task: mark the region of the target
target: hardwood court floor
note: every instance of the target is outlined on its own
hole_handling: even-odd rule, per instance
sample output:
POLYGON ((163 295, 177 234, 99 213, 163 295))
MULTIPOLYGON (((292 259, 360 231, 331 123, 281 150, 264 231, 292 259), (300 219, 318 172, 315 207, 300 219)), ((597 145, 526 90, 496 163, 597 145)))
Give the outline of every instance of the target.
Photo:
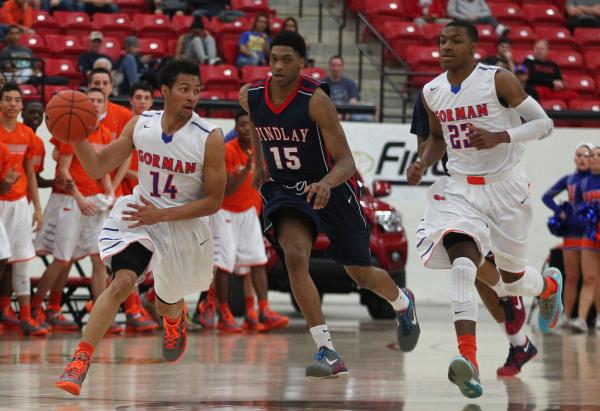
POLYGON ((368 318, 363 307, 344 306, 326 310, 335 343, 350 371, 348 377, 314 383, 304 379, 304 369, 313 356, 314 346, 301 318, 294 318, 289 328, 269 334, 224 335, 213 331, 204 331, 190 334, 186 353, 180 362, 173 365, 161 362, 160 335, 115 337, 105 339, 98 348, 80 396, 76 398, 54 388, 53 384, 77 342, 77 335, 51 335, 48 339, 23 338, 10 333, 0 334, 0 410, 37 409, 70 411, 81 410, 327 410, 583 410, 600 410, 600 339, 593 335, 558 335, 542 336, 528 331, 539 350, 538 358, 526 366, 519 378, 496 379, 496 367, 503 363, 507 353, 507 343, 498 327, 482 312, 478 343, 484 396, 476 400, 466 400, 446 378, 447 366, 456 351, 454 334, 445 307, 420 307, 420 317, 422 330, 421 339, 415 351, 405 355, 388 347, 395 339, 394 322, 375 322, 368 318))

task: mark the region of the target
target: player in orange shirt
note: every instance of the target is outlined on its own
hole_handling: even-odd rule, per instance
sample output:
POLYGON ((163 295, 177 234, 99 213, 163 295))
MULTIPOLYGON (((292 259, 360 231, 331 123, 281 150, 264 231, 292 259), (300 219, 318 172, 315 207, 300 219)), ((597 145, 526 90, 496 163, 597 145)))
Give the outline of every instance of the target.
POLYGON ((20 321, 19 325, 23 333, 31 335, 46 335, 48 331, 35 322, 31 316, 30 305, 30 296, 29 261, 35 257, 35 252, 33 247, 31 226, 37 231, 41 227, 42 216, 35 174, 33 168, 32 153, 34 134, 30 128, 17 121, 17 116, 23 109, 22 93, 18 85, 8 82, 0 91, 0 141, 5 143, 9 149, 9 163, 19 175, 18 179, 13 183, 9 192, 0 196, 0 219, 4 224, 9 239, 11 256, 9 260, 12 270, 13 287, 18 299, 20 310, 20 321), (34 208, 33 219, 26 195, 31 198, 34 208))
MULTIPOLYGON (((49 180, 44 178, 39 174, 44 170, 45 148, 45 143, 39 136, 35 135, 33 153, 33 166, 39 188, 47 188, 52 187, 54 180, 49 180)), ((43 120, 44 112, 44 107, 42 103, 38 101, 30 101, 25 107, 22 115, 24 124, 32 129, 36 133, 43 120)))
POLYGON ((0 12, 2 23, 6 25, 16 25, 27 33, 32 33, 33 13, 31 6, 27 0, 9 0, 4 3, 0 12))
POLYGON ((267 260, 258 213, 262 205, 259 193, 252 185, 253 170, 252 144, 250 136, 250 119, 246 111, 240 110, 236 115, 236 129, 239 137, 226 144, 225 160, 228 175, 224 201, 220 210, 209 218, 215 244, 214 251, 215 278, 214 283, 218 303, 219 322, 218 328, 231 332, 241 331, 228 306, 228 299, 230 275, 235 272, 242 274, 252 273, 250 278, 245 279, 246 309, 244 328, 251 330, 268 330, 287 326, 288 318, 270 309, 267 296, 268 286, 265 265, 267 260), (258 297, 259 313, 255 311, 253 285, 258 297))

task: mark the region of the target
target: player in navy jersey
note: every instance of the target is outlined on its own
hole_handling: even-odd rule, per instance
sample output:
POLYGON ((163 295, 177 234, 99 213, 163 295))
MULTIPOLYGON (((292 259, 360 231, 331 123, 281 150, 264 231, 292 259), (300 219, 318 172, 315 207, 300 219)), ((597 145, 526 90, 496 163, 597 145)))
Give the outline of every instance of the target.
POLYGON ((400 290, 385 270, 372 266, 369 247, 370 231, 360 206, 355 174, 355 164, 335 109, 321 83, 299 74, 304 62, 306 47, 303 38, 295 32, 282 31, 272 40, 269 61, 272 77, 243 87, 240 92, 240 104, 251 115, 255 162, 254 183, 259 186, 264 205, 264 215, 276 241, 283 250, 293 294, 308 324, 318 350, 314 363, 307 367, 306 375, 311 378, 331 377, 347 373, 347 369, 338 353, 334 349, 320 304, 319 295, 308 271, 312 244, 320 231, 325 232, 330 240, 329 255, 343 266, 360 287, 370 289, 389 301, 398 314, 398 340, 401 351, 410 351, 415 347, 420 333, 412 293, 406 289, 400 290), (266 163, 267 169, 261 166, 266 163))
MULTIPOLYGON (((562 247, 564 269, 566 280, 564 287, 564 311, 560 326, 564 327, 569 326, 573 308, 577 298, 579 277, 581 272, 581 250, 584 228, 582 223, 575 212, 579 205, 576 201, 576 194, 580 189, 581 182, 590 174, 589 167, 589 160, 593 146, 583 143, 576 147, 574 160, 576 167, 576 172, 565 176, 559 180, 543 195, 542 199, 545 205, 556 213, 567 224, 562 247), (568 199, 572 212, 568 214, 554 201, 554 197, 567 190, 568 199)), ((579 321, 573 321, 572 325, 577 329, 579 321)))
MULTIPOLYGON (((480 278, 492 278, 498 275, 494 262, 493 255, 489 254, 482 265, 478 267, 475 285, 481 299, 494 319, 503 327, 510 344, 509 353, 504 365, 497 369, 497 376, 513 376, 519 373, 524 364, 536 356, 537 350, 523 330, 526 318, 526 310, 521 296, 509 296, 499 287, 492 287, 483 282, 480 278)), ((430 134, 428 115, 423 103, 420 92, 414 104, 410 133, 417 136, 419 156, 423 153, 432 140, 428 138, 430 134)), ((445 173, 449 175, 446 166, 447 154, 444 146, 439 152, 445 173)))

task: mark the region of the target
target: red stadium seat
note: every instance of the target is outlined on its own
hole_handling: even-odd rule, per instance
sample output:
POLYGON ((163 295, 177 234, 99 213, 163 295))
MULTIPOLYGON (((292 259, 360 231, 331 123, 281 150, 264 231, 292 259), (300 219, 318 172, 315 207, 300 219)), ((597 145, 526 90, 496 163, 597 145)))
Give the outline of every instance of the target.
POLYGON ((493 44, 495 45, 498 39, 497 35, 495 31, 491 25, 476 25, 479 36, 479 45, 484 44, 493 44))
POLYGON ((145 0, 116 0, 115 2, 120 12, 125 13, 131 16, 135 14, 151 12, 149 8, 150 3, 145 0))
POLYGON ((37 34, 22 34, 19 41, 19 45, 30 48, 33 52, 35 57, 43 58, 48 56, 49 50, 45 43, 43 37, 37 34))
POLYGON ((174 38, 172 38, 167 40, 167 55, 171 56, 175 56, 176 54, 177 42, 178 44, 178 39, 174 38))
POLYGON ((522 8, 525 15, 530 24, 535 25, 542 24, 546 25, 561 26, 565 23, 561 12, 554 4, 524 4, 522 8))
POLYGON ((194 17, 190 15, 173 15, 172 22, 171 26, 178 36, 184 34, 188 32, 192 24, 194 17))
POLYGON ((133 32, 129 15, 124 13, 116 13, 112 14, 106 13, 96 13, 93 17, 93 26, 95 30, 101 31, 104 35, 117 38, 122 40, 133 32))
POLYGON ((273 11, 269 7, 268 0, 231 0, 230 5, 233 10, 238 10, 243 11, 250 14, 263 13, 269 14, 273 11))
POLYGON ((86 49, 81 43, 78 37, 71 35, 46 35, 46 43, 49 49, 53 54, 56 58, 65 58, 65 55, 77 56, 82 53, 86 51, 86 49))
POLYGON ((39 100, 42 98, 41 97, 38 90, 36 86, 27 84, 22 84, 18 86, 21 90, 23 94, 23 99, 26 101, 35 100, 39 100))
POLYGON ((409 64, 410 64, 414 71, 440 71, 439 55, 439 51, 438 47, 430 46, 408 46, 406 51, 407 55, 411 56, 409 64))
POLYGON ((104 37, 103 42, 102 48, 100 49, 100 53, 106 54, 112 59, 115 64, 123 52, 120 40, 115 37, 104 37))
POLYGON ((238 51, 238 41, 233 39, 229 39, 219 42, 220 54, 219 54, 222 59, 223 63, 235 65, 237 57, 238 51))
POLYGON ((513 48, 512 50, 513 60, 516 64, 524 62, 527 59, 533 59, 533 52, 531 48, 513 48))
POLYGON ((60 28, 57 22, 47 12, 39 10, 33 10, 33 18, 32 29, 34 29, 36 34, 43 36, 49 34, 57 34, 60 32, 60 28))
POLYGON ((367 0, 349 0, 348 2, 348 6, 351 11, 355 12, 359 12, 363 13, 366 12, 367 4, 367 0))
POLYGON ((548 59, 553 61, 557 63, 563 73, 568 73, 583 74, 585 70, 584 71, 584 66, 583 57, 578 53, 573 51, 561 50, 551 50, 548 55, 548 59))
POLYGON ((519 24, 524 24, 526 21, 526 17, 519 5, 515 3, 487 3, 491 11, 492 15, 496 17, 498 21, 504 24, 510 25, 519 24))
POLYGON ((591 111, 600 112, 600 100, 582 99, 572 99, 569 104, 569 108, 575 110, 591 111))
POLYGON ((600 46, 600 28, 575 28, 574 34, 575 40, 580 47, 596 46, 600 46))
POLYGON ((567 29, 563 27, 554 27, 543 26, 535 28, 535 33, 538 39, 545 39, 549 41, 551 49, 571 49, 576 45, 575 40, 567 29))
POLYGON ((51 97, 61 91, 66 90, 72 89, 72 87, 70 87, 62 85, 46 85, 44 89, 44 104, 47 104, 51 97))
POLYGON ((204 86, 204 91, 217 91, 226 92, 239 89, 240 85, 237 68, 232 65, 225 65, 217 66, 201 65, 201 76, 204 86))
POLYGON ((238 101, 239 99, 239 91, 231 91, 227 93, 226 100, 233 101, 238 101))
POLYGON ((327 73, 321 68, 317 67, 313 67, 311 68, 305 68, 301 70, 301 75, 312 77, 314 79, 319 81, 323 81, 326 76, 327 78, 327 73))
POLYGON ((275 35, 276 34, 283 29, 283 24, 285 20, 285 19, 278 17, 272 17, 269 19, 271 35, 275 35))
POLYGON ((175 32, 172 27, 168 16, 157 14, 133 14, 133 28, 139 38, 160 38, 166 41, 166 37, 174 36, 175 32))
POLYGON ((386 22, 391 21, 404 20, 405 18, 401 0, 372 0, 367 3, 367 17, 369 21, 379 33, 383 33, 385 24, 386 22))
POLYGON ((75 63, 71 60, 65 59, 45 59, 45 74, 48 76, 54 76, 63 77, 68 79, 70 84, 74 86, 78 86, 83 79, 83 75, 78 70, 75 63))
POLYGON ((585 56, 586 68, 590 73, 598 73, 600 69, 600 51, 587 51, 589 52, 585 52, 585 56))
POLYGON ((150 38, 139 38, 140 46, 139 51, 140 55, 149 54, 157 58, 163 57, 166 53, 166 48, 165 44, 162 40, 158 39, 150 38))
POLYGON ((52 14, 54 18, 65 34, 77 36, 81 37, 87 35, 92 29, 92 25, 88 15, 83 12, 77 12, 57 11, 52 14))
POLYGON ((496 46, 493 44, 485 44, 478 43, 475 57, 478 59, 482 59, 487 57, 496 55, 496 46))
POLYGON ((241 77, 242 83, 250 83, 264 78, 271 75, 270 67, 266 66, 244 66, 241 70, 241 77))
POLYGON ((422 31, 424 38, 425 43, 431 45, 437 45, 439 36, 441 32, 445 25, 440 23, 432 23, 421 26, 422 31))
POLYGON ((524 46, 526 45, 533 46, 537 38, 533 30, 528 26, 512 26, 508 36, 512 42, 514 46, 524 46))
POLYGON ((564 74, 563 77, 565 83, 568 89, 576 92, 580 95, 586 95, 597 96, 597 91, 595 82, 592 77, 586 75, 568 74, 564 74))
POLYGON ((251 29, 252 23, 244 18, 240 18, 232 22, 221 22, 217 19, 213 19, 210 24, 207 28, 213 33, 218 43, 220 43, 229 40, 235 40, 237 43, 242 33, 251 29))
POLYGON ((204 91, 204 90, 200 92, 200 99, 203 100, 225 100, 226 98, 226 94, 222 92, 218 91, 204 91))
POLYGON ((541 105, 544 110, 553 111, 559 111, 567 109, 567 105, 564 101, 560 100, 550 99, 552 100, 544 100, 540 102, 541 105))
POLYGON ((410 44, 418 44, 424 41, 423 33, 420 27, 414 23, 410 22, 396 21, 389 21, 384 24, 383 37, 390 42, 397 40, 407 45, 410 44))

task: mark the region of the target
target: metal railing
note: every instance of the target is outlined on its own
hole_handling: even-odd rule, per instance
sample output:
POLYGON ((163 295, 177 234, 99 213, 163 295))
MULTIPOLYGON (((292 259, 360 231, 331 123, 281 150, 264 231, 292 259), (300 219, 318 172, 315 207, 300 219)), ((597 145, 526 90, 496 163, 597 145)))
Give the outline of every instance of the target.
POLYGON ((323 23, 323 8, 326 7, 328 13, 331 18, 338 27, 338 55, 342 57, 343 47, 343 31, 346 26, 347 18, 347 12, 346 1, 342 0, 342 9, 341 16, 335 15, 333 11, 334 7, 332 0, 319 0, 318 17, 318 42, 321 43, 322 41, 323 23))

